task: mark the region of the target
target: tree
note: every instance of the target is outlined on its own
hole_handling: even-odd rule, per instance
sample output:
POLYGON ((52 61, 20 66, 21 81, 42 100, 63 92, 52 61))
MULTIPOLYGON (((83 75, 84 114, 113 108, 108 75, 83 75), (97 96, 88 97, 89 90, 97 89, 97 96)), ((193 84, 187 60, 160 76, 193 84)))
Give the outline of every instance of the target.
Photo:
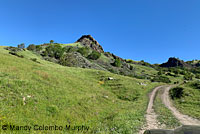
POLYGON ((50 40, 50 44, 53 44, 54 42, 54 40, 50 40))
POLYGON ((34 51, 36 48, 37 47, 33 44, 30 44, 27 48, 27 50, 34 51))
POLYGON ((113 64, 113 66, 118 67, 122 66, 121 65, 121 62, 119 58, 115 59, 115 60, 113 64))
POLYGON ((53 57, 57 59, 60 59, 64 53, 64 51, 65 49, 60 46, 62 45, 57 44, 55 45, 50 45, 47 47, 46 48, 44 52, 43 51, 44 55, 49 55, 47 56, 53 57))
POLYGON ((25 44, 23 43, 22 43, 18 45, 18 48, 23 49, 25 48, 25 44))

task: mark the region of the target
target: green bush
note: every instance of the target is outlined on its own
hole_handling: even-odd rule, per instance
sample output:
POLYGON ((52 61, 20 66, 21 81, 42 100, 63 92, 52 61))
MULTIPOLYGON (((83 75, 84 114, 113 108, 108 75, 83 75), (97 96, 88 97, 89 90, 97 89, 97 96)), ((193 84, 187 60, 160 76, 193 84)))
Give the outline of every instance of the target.
POLYGON ((9 54, 22 58, 24 58, 24 56, 22 55, 20 55, 15 52, 11 52, 13 51, 9 52, 9 54))
POLYGON ((102 54, 96 51, 92 51, 92 52, 88 57, 89 59, 96 60, 100 58, 101 55, 102 54))
POLYGON ((39 45, 36 46, 36 51, 38 51, 38 52, 42 50, 42 47, 39 45))
POLYGON ((20 49, 24 49, 25 48, 25 44, 23 43, 22 43, 18 45, 19 50, 20 49))
POLYGON ((184 95, 183 94, 184 88, 180 87, 174 87, 176 88, 172 88, 169 93, 171 98, 173 99, 180 98, 184 95))
POLYGON ((193 75, 189 73, 186 73, 184 76, 184 80, 192 80, 193 79, 193 75))
POLYGON ((5 49, 10 51, 11 52, 17 52, 22 50, 20 48, 9 46, 11 47, 5 47, 5 49))
POLYGON ((73 47, 66 47, 64 48, 67 53, 73 52, 77 51, 77 48, 73 47))
POLYGON ((200 82, 198 81, 194 82, 193 81, 190 85, 191 87, 196 89, 200 89, 200 82))
POLYGON ((121 62, 120 59, 116 58, 118 59, 115 59, 114 63, 111 64, 116 67, 120 67, 121 66, 121 62))
POLYGON ((36 50, 36 46, 34 44, 30 44, 27 48, 27 50, 34 51, 36 50))
POLYGON ((30 60, 35 61, 33 62, 37 62, 37 58, 31 58, 30 60))
POLYGON ((80 48, 76 51, 79 52, 82 56, 87 57, 89 53, 89 48, 85 47, 81 47, 83 48, 80 48))
POLYGON ((78 61, 77 60, 72 54, 68 53, 64 55, 60 58, 59 63, 60 64, 64 66, 68 66, 71 67, 76 66, 76 65, 78 61))
POLYGON ((45 55, 56 58, 57 59, 59 59, 63 56, 64 52, 65 49, 60 46, 62 45, 56 44, 54 45, 50 45, 47 47, 46 48, 44 52, 43 51, 43 55, 45 55))
POLYGON ((160 75, 164 74, 163 73, 161 70, 156 74, 160 75))
POLYGON ((200 79, 200 74, 196 74, 195 78, 200 79))

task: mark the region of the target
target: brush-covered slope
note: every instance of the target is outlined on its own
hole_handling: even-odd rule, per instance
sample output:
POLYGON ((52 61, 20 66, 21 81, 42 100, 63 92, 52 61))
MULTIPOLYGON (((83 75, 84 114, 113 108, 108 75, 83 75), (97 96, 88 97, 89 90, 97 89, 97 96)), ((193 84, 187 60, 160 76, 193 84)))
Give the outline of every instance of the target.
POLYGON ((158 85, 158 83, 152 83, 147 80, 143 80, 119 75, 104 71, 78 68, 62 66, 58 64, 43 59, 43 57, 25 49, 17 53, 18 55, 9 54, 9 51, 2 48, 1 46, 0 51, 0 125, 28 125, 33 127, 35 125, 57 125, 65 127, 66 125, 77 126, 86 125, 84 126, 89 126, 89 131, 78 132, 77 130, 49 131, 38 131, 31 129, 31 131, 13 131, 9 130, 5 131, 0 128, 0 133, 70 133, 124 133, 129 134, 136 133, 143 123, 144 121, 144 115, 147 105, 148 98, 147 93, 154 87, 158 85), (114 80, 108 80, 108 77, 112 77, 114 80), (148 84, 146 86, 140 83, 148 84))
MULTIPOLYGON (((65 66, 96 69, 99 70, 108 71, 117 74, 126 75, 124 76, 138 77, 148 77, 148 74, 144 74, 147 76, 144 76, 143 72, 138 71, 138 66, 149 72, 148 70, 154 70, 151 72, 157 72, 150 63, 142 62, 135 63, 133 64, 126 60, 109 52, 104 52, 103 47, 90 35, 83 35, 82 37, 78 39, 75 43, 69 44, 50 43, 46 43, 41 45, 31 45, 27 47, 27 49, 43 57, 43 59, 65 66), (147 65, 146 69, 145 65, 147 65)), ((11 50, 15 48, 8 48, 8 50, 13 51, 11 50)))

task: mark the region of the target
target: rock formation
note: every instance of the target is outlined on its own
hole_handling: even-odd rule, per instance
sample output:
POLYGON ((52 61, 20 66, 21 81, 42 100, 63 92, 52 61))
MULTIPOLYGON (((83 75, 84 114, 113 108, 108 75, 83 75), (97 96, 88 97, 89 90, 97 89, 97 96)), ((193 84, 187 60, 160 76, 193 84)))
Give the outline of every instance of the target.
POLYGON ((192 66, 188 64, 184 62, 184 61, 177 58, 172 57, 170 58, 169 59, 167 62, 160 65, 162 67, 190 67, 192 66))
POLYGON ((101 45, 90 35, 83 35, 81 38, 76 41, 77 42, 81 43, 83 46, 88 47, 89 47, 94 50, 100 53, 103 53, 104 51, 101 45))

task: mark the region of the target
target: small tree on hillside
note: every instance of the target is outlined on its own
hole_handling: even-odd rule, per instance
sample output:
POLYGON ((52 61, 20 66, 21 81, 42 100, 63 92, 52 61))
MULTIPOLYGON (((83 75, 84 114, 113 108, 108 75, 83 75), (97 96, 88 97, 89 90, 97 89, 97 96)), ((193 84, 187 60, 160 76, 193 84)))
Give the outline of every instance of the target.
POLYGON ((27 50, 34 51, 36 48, 37 47, 33 44, 30 44, 27 48, 27 50))
POLYGON ((50 40, 50 44, 53 44, 54 42, 54 40, 50 40))
POLYGON ((25 44, 23 43, 22 43, 18 45, 18 48, 23 49, 25 48, 25 44))
POLYGON ((118 67, 122 66, 121 65, 121 62, 119 58, 115 59, 115 62, 113 64, 113 66, 118 67))

